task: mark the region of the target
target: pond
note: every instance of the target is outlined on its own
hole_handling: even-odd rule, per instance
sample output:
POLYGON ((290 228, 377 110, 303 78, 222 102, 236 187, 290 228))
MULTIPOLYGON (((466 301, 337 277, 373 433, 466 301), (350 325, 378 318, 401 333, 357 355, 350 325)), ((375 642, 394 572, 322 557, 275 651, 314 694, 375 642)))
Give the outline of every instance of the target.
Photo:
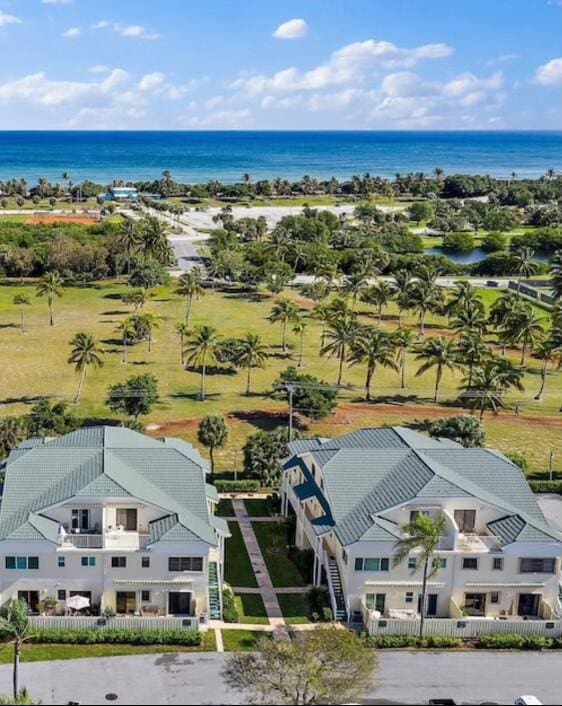
MULTIPOLYGON (((475 248, 471 251, 459 252, 452 251, 441 247, 435 247, 424 250, 424 253, 430 255, 441 255, 446 257, 458 264, 464 265, 468 265, 480 262, 488 257, 490 254, 482 248, 475 248)), ((537 262, 548 263, 550 260, 550 255, 543 253, 536 253, 534 258, 537 262)))

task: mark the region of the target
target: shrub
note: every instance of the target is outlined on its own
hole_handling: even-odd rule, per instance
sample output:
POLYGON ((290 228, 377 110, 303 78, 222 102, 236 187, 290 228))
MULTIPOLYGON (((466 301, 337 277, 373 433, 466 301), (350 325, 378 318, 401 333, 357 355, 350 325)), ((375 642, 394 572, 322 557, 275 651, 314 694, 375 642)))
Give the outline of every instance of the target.
POLYGON ((260 490, 260 484, 258 480, 240 480, 236 481, 230 480, 216 480, 215 485, 217 492, 221 493, 250 492, 256 492, 260 490))
POLYGON ((482 636, 479 641, 479 646, 485 649, 522 649, 525 643, 526 638, 523 635, 507 633, 505 634, 498 634, 482 636))
POLYGON ((125 630, 82 630, 60 629, 34 631, 32 639, 33 643, 54 644, 100 644, 161 645, 168 645, 199 646, 202 638, 201 633, 190 630, 167 630, 163 631, 125 630))
POLYGON ((562 495, 562 480, 555 481, 539 480, 530 480, 529 483, 531 490, 535 493, 549 493, 558 494, 562 495))
POLYGON ((224 622, 229 623, 239 623, 239 614, 237 609, 233 592, 227 587, 223 592, 223 618, 224 622))
POLYGON ((428 636, 422 640, 422 646, 424 647, 436 649, 451 649, 460 647, 462 644, 462 639, 446 636, 441 636, 438 635, 434 636, 428 636))
POLYGON ((411 635, 380 635, 376 636, 370 636, 367 638, 367 642, 370 647, 378 649, 391 649, 413 647, 417 647, 418 643, 418 637, 411 635))

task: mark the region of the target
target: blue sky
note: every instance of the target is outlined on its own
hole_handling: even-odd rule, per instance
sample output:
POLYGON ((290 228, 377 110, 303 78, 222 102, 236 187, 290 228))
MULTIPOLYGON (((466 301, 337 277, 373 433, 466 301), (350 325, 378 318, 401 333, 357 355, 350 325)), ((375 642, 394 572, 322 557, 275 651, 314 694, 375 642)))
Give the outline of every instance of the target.
POLYGON ((0 129, 526 129, 562 128, 562 0, 318 0, 277 2, 218 0, 0 0, 0 129))

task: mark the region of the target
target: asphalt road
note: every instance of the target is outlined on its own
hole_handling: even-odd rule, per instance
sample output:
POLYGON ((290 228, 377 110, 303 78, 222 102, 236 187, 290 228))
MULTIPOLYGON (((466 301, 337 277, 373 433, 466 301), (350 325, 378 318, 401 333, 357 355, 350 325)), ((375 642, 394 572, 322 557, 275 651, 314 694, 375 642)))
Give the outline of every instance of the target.
MULTIPOLYGON (((28 687, 33 698, 41 700, 43 704, 67 704, 70 700, 85 704, 243 704, 243 699, 226 688, 220 674, 225 656, 217 653, 174 654, 21 664, 21 682, 28 687), (112 693, 118 699, 107 699, 112 693)), ((487 703, 512 704, 521 694, 534 694, 545 704, 560 703, 560 653, 496 653, 483 651, 463 653, 380 652, 380 667, 368 703, 424 704, 431 698, 452 698, 458 703, 487 703)), ((11 688, 11 665, 0 666, 0 693, 9 693, 11 688)))

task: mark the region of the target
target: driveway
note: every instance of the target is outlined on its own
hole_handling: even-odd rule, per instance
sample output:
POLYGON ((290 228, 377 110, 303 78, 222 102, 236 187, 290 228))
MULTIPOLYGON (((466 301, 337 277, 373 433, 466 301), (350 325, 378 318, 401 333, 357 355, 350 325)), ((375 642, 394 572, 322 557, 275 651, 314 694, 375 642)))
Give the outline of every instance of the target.
MULTIPOLYGON (((84 704, 239 704, 244 703, 237 695, 226 688, 220 673, 226 656, 216 653, 172 654, 22 664, 21 683, 29 687, 32 696, 46 704, 65 704, 72 700, 84 704), (107 694, 117 694, 117 700, 107 700, 107 694)), ((379 657, 380 665, 375 687, 369 697, 370 703, 424 704, 431 698, 452 698, 458 703, 480 703, 485 701, 512 705, 521 694, 534 694, 545 704, 559 704, 560 686, 560 653, 498 652, 436 652, 382 652, 379 657)), ((11 665, 0 666, 0 693, 9 693, 11 688, 11 665)))

